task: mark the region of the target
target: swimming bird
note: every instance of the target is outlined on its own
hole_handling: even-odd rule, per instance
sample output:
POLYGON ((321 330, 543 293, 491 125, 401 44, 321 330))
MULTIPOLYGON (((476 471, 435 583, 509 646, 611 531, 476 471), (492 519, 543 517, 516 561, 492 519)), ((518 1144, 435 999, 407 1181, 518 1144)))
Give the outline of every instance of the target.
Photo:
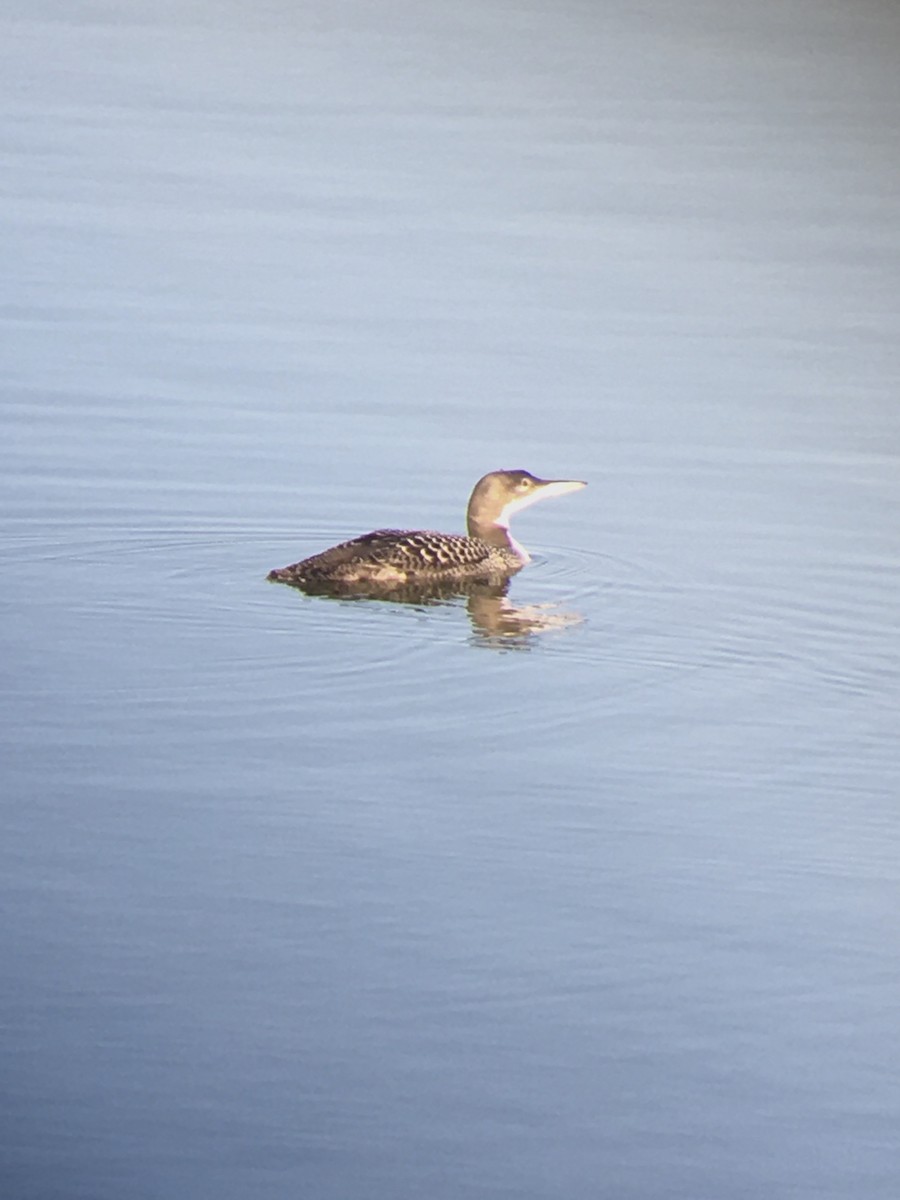
POLYGON ((508 532, 511 515, 542 499, 561 495, 587 486, 582 480, 543 480, 524 470, 497 470, 482 477, 472 490, 467 509, 467 535, 411 530, 380 529, 349 540, 295 564, 271 571, 267 579, 292 584, 309 591, 361 591, 367 589, 382 591, 411 587, 425 590, 472 583, 502 583, 531 560, 528 554, 508 532))

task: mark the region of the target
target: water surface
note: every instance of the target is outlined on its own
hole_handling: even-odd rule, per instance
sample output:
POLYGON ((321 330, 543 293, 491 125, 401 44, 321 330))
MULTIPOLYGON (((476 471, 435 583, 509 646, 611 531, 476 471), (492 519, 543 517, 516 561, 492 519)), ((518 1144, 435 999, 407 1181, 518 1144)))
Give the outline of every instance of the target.
POLYGON ((898 1175, 897 912, 900 453, 896 11, 879 3, 736 6, 693 0, 674 15, 584 4, 332 5, 318 15, 293 5, 63 5, 49 0, 2 24, 3 431, 0 459, 3 679, 0 1035, 3 1193, 17 1198, 286 1197, 479 1198, 797 1196, 894 1200, 898 1175), (328 601, 264 582, 267 570, 375 526, 461 529, 469 488, 487 469, 524 466, 539 475, 588 479, 589 489, 521 514, 515 532, 535 556, 498 613, 458 600, 431 605, 328 601))

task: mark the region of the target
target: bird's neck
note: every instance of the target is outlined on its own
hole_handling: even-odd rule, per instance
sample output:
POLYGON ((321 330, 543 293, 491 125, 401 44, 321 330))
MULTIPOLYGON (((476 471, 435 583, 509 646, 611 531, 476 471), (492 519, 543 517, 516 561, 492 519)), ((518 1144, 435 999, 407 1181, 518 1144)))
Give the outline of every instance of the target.
POLYGON ((493 520, 488 520, 469 515, 467 523, 469 536, 476 537, 489 544, 508 551, 525 563, 530 562, 530 557, 525 549, 512 537, 506 524, 493 520))

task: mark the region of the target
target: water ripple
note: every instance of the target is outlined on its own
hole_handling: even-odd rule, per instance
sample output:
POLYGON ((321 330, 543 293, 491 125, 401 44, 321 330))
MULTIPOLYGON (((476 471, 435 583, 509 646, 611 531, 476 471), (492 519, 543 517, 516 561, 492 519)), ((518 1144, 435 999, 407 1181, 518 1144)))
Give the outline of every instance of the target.
MULTIPOLYGON (((161 673, 168 656, 190 654, 193 669, 168 696, 175 709, 195 703, 197 689, 230 678, 233 696, 220 702, 236 711, 252 703, 277 711, 291 709, 301 688, 313 688, 320 704, 338 710, 349 689, 373 714, 396 715, 398 696, 407 722, 466 721, 467 698, 479 666, 457 652, 472 647, 503 652, 538 651, 552 673, 565 672, 551 705, 523 714, 516 697, 498 692, 491 717, 498 733, 512 735, 539 723, 546 730, 618 712, 641 696, 680 687, 688 695, 776 691, 802 698, 815 692, 886 707, 897 688, 900 665, 885 649, 895 643, 894 571, 889 563, 863 561, 817 567, 806 590, 780 589, 775 582, 692 578, 654 563, 563 545, 535 554, 535 562, 512 580, 506 597, 453 597, 425 603, 312 597, 265 581, 265 572, 280 559, 270 530, 232 523, 134 529, 57 527, 33 532, 24 521, 6 537, 4 551, 22 588, 65 587, 67 619, 78 623, 81 643, 103 649, 104 630, 117 626, 120 638, 160 644, 158 674, 140 681, 145 694, 173 688, 173 677, 161 673)), ((312 548, 341 534, 325 525, 283 537, 287 562, 299 547, 312 548)), ((127 659, 128 647, 118 644, 117 653, 127 659)))

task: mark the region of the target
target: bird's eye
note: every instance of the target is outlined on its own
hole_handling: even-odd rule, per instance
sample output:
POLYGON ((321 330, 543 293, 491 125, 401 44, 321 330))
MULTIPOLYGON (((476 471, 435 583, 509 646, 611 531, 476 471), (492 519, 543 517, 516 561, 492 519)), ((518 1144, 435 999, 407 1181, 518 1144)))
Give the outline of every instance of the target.
POLYGON ((523 490, 528 490, 531 486, 531 480, 527 477, 522 477, 519 482, 519 488, 523 490))

